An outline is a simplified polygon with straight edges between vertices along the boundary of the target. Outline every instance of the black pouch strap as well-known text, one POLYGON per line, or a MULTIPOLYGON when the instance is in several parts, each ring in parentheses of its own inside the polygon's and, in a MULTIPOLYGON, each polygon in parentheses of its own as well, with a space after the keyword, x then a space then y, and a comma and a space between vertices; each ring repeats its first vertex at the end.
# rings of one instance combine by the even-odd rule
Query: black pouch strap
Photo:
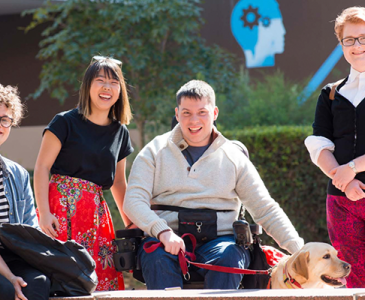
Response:
MULTIPOLYGON (((176 206, 168 205, 163 205, 153 204, 155 205, 151 205, 151 209, 154 210, 159 210, 166 211, 164 210, 171 211, 175 211, 177 212, 181 210, 199 210, 199 209, 188 208, 176 206)), ((204 208, 200 210, 208 210, 219 212, 231 212, 235 210, 217 210, 204 208)))

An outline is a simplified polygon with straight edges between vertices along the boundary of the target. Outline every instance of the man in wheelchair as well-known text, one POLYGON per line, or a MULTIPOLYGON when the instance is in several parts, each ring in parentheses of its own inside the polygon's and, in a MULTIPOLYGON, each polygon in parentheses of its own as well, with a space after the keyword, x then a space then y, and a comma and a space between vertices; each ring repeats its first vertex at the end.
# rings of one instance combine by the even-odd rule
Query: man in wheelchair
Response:
MULTIPOLYGON (((143 240, 138 252, 138 258, 140 262, 144 279, 148 289, 160 289, 183 286, 183 278, 177 255, 181 248, 184 252, 188 246, 180 236, 185 233, 191 233, 197 238, 198 246, 195 251, 197 262, 239 268, 248 268, 250 261, 250 253, 247 247, 235 243, 232 224, 238 219, 241 204, 250 213, 256 223, 262 226, 268 234, 274 238, 281 247, 292 253, 303 247, 303 241, 278 203, 271 197, 254 166, 238 147, 224 137, 213 125, 218 116, 218 109, 215 105, 215 94, 211 86, 202 81, 192 80, 181 87, 177 93, 177 106, 174 112, 179 123, 171 131, 155 138, 141 150, 134 162, 131 171, 124 204, 124 211, 136 226, 144 231, 148 237, 143 240), (143 249, 143 244, 150 240, 161 241, 165 247, 147 254, 143 249)), ((238 289, 243 275, 224 273, 200 269, 198 271, 204 278, 204 289, 238 289)))

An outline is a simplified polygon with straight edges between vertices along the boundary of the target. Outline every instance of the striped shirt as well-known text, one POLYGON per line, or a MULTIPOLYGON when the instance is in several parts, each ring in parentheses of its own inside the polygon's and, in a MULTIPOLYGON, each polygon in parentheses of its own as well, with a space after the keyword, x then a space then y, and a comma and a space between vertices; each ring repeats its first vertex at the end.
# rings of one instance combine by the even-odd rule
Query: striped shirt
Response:
MULTIPOLYGON (((1 169, 0 170, 0 224, 4 223, 8 223, 10 222, 9 217, 9 203, 6 197, 5 196, 3 181, 3 173, 1 169)), ((0 248, 3 248, 1 244, 1 241, 0 244, 0 248)))

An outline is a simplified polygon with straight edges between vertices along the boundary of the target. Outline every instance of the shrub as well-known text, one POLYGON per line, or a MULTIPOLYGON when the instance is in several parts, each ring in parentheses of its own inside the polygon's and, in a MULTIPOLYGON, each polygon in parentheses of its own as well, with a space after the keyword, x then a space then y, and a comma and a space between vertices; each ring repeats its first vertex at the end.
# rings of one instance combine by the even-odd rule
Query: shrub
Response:
POLYGON ((247 71, 241 70, 228 93, 224 94, 217 93, 217 106, 219 107, 221 116, 218 120, 218 124, 223 128, 227 130, 240 129, 249 126, 294 125, 309 125, 312 123, 318 95, 318 92, 313 93, 302 105, 298 99, 300 95, 307 83, 308 79, 299 82, 292 82, 285 78, 284 74, 279 69, 272 74, 263 74, 262 78, 256 78, 252 80, 249 76, 247 71))
MULTIPOLYGON (((327 178, 311 161, 309 155, 303 142, 306 137, 312 133, 311 126, 272 126, 270 127, 255 127, 237 131, 224 131, 223 134, 229 139, 238 140, 244 143, 250 152, 250 159, 256 167, 271 195, 277 201, 287 214, 301 236, 307 242, 316 241, 329 242, 326 224, 326 196, 327 178)), ((264 244, 273 244, 274 242, 266 236, 263 236, 264 244)))

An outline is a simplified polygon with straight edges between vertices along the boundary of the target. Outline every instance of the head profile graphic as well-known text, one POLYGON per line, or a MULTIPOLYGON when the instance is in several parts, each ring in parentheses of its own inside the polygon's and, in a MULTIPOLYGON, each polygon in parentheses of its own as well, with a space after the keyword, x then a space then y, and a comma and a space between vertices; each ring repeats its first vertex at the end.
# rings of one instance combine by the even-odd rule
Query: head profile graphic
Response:
POLYGON ((284 46, 285 42, 284 37, 286 32, 283 24, 282 17, 277 0, 240 0, 235 6, 231 15, 231 29, 235 38, 241 47, 245 55, 247 68, 264 67, 275 66, 275 54, 279 54, 284 52, 284 46))

